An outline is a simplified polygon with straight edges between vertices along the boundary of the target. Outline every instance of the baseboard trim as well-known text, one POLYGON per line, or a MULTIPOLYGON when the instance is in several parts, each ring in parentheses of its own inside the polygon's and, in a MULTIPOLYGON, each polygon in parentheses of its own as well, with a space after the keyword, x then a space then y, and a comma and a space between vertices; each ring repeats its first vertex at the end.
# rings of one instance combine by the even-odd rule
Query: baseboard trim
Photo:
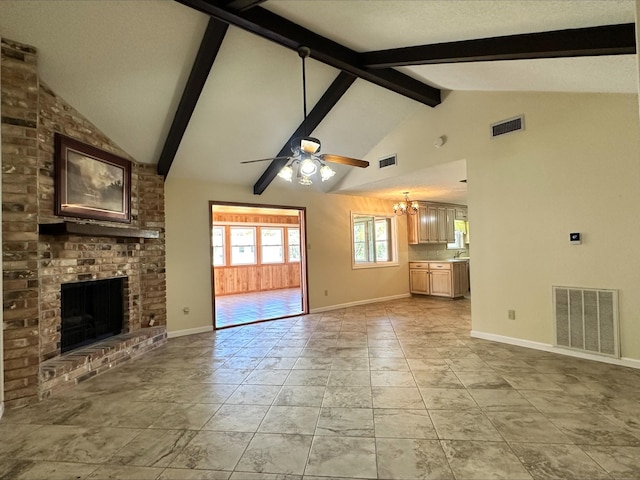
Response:
POLYGON ((381 297, 351 302, 316 308, 310 310, 310 314, 319 313, 355 306, 370 304, 393 300, 412 297, 410 293, 404 293, 406 294, 392 295, 394 296, 381 297))
POLYGON ((624 357, 620 359, 597 355, 587 353, 578 351, 562 349, 549 344, 510 337, 478 331, 471 331, 471 337, 533 349, 573 357, 590 360, 621 366, 637 369, 640 369, 640 360, 624 357))
POLYGON ((199 327, 188 329, 173 331, 167 332, 167 338, 173 338, 190 335, 202 333, 213 332, 213 326, 206 326, 202 327, 199 327))

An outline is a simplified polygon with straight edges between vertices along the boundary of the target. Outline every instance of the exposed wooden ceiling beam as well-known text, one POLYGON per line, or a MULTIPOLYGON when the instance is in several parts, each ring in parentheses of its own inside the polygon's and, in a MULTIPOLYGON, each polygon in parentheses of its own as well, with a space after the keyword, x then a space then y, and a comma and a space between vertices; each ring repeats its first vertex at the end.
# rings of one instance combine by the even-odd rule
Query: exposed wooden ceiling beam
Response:
POLYGON ((224 5, 228 8, 238 11, 243 11, 258 5, 266 1, 267 0, 227 0, 224 5))
POLYGON ((211 17, 209 21, 189 76, 158 162, 157 173, 166 177, 170 169, 188 124, 221 45, 228 29, 228 24, 211 17))
POLYGON ((408 47, 363 53, 360 57, 360 62, 370 68, 385 68, 403 66, 448 63, 569 57, 611 55, 636 54, 635 24, 622 24, 523 34, 408 47))
POLYGON ((425 84, 393 69, 370 69, 360 64, 359 53, 260 7, 256 7, 240 12, 230 10, 214 0, 177 0, 178 2, 286 47, 297 51, 300 46, 308 46, 311 50, 311 57, 326 64, 422 103, 433 107, 441 103, 441 90, 425 84))
MULTIPOLYGON (((310 134, 320 123, 348 89, 356 80, 356 76, 343 72, 341 72, 332 83, 308 115, 306 121, 301 124, 278 153, 275 157, 291 156, 291 141, 296 138, 310 134)), ((279 158, 273 160, 262 175, 255 184, 253 190, 256 195, 262 194, 289 160, 286 158, 279 158)))

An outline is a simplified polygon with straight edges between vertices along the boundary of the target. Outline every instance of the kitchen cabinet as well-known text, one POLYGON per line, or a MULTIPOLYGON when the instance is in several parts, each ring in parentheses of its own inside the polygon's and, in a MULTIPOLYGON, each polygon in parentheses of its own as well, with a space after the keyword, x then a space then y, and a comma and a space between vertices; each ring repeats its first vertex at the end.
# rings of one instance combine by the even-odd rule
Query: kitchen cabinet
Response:
POLYGON ((440 216, 438 211, 438 207, 434 205, 430 205, 427 207, 428 215, 429 232, 428 241, 431 243, 437 243, 439 239, 440 230, 439 226, 440 216))
POLYGON ((452 278, 451 264, 447 263, 429 263, 430 277, 430 295, 437 296, 453 297, 452 278))
POLYGON ((454 298, 463 296, 469 291, 468 276, 468 262, 463 260, 461 261, 432 261, 410 262, 409 266, 410 276, 410 293, 454 298))
POLYGON ((468 216, 467 209, 466 207, 455 207, 455 219, 458 220, 468 220, 468 216))
POLYGON ((447 243, 455 242, 455 209, 451 207, 446 207, 446 221, 445 238, 447 243))
POLYGON ((418 211, 416 215, 407 215, 408 239, 408 243, 412 245, 426 243, 449 243, 455 241, 455 235, 454 224, 456 212, 455 207, 443 204, 435 204, 423 202, 419 202, 418 211))
POLYGON ((469 280, 469 262, 460 262, 459 266, 453 270, 453 288, 454 292, 464 292, 465 295, 470 289, 469 280))
POLYGON ((429 270, 427 265, 425 268, 410 268, 410 289, 411 293, 424 294, 430 294, 429 275, 429 270))

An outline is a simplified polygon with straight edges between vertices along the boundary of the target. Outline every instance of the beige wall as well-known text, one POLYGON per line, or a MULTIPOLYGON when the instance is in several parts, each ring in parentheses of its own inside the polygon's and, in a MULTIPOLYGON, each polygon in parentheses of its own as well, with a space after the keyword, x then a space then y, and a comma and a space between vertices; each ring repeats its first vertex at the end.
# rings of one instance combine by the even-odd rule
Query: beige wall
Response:
MULTIPOLYGON (((398 152, 401 168, 408 171, 447 161, 467 159, 469 216, 473 231, 471 247, 472 322, 474 331, 547 344, 553 344, 551 285, 620 289, 621 356, 640 360, 640 273, 635 260, 635 246, 640 234, 640 224, 637 220, 640 201, 640 164, 638 100, 636 95, 454 92, 436 109, 423 109, 380 143, 367 157, 371 160, 386 152, 398 152), (489 124, 525 113, 525 131, 494 139, 489 139, 489 124), (423 148, 442 133, 448 137, 447 145, 438 150, 423 148), (569 232, 582 232, 583 245, 569 245, 569 232), (507 320, 507 309, 516 309, 516 320, 507 320)), ((350 180, 354 185, 363 180, 353 175, 350 180)), ((379 172, 357 172, 357 175, 373 175, 379 172)))
POLYGON ((248 188, 212 184, 176 178, 169 175, 165 186, 166 218, 167 280, 168 332, 174 332, 212 326, 212 310, 210 268, 210 242, 208 202, 211 200, 306 207, 310 310, 386 297, 408 294, 407 237, 405 218, 398 218, 399 266, 355 270, 351 269, 350 244, 350 211, 389 214, 393 203, 369 198, 324 194, 296 189, 278 188, 276 179, 263 195, 255 197, 248 188), (184 306, 191 310, 188 315, 183 314, 184 306), (323 295, 326 289, 330 295, 323 295))

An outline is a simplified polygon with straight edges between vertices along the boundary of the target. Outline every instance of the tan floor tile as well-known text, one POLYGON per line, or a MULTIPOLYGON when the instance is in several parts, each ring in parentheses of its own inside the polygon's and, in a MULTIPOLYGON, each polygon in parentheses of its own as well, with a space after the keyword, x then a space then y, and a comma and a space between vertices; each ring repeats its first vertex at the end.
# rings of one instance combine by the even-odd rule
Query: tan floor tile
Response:
POLYGON ((108 463, 131 466, 152 467, 167 467, 171 462, 182 450, 196 434, 198 432, 191 430, 166 430, 150 429, 141 432, 130 442, 109 459, 108 463))
POLYGON ((474 411, 466 410, 462 411, 442 410, 430 410, 430 414, 438 435, 439 439, 464 440, 502 441, 502 437, 486 416, 480 410, 474 411))
POLYGON ((577 446, 573 445, 551 444, 513 444, 512 449, 523 464, 536 480, 548 480, 560 478, 598 480, 611 478, 603 469, 577 446))
POLYGON ((254 434, 250 433, 206 431, 200 431, 171 463, 170 468, 181 468, 211 470, 233 470, 249 443, 254 434))
POLYGON ((426 410, 396 409, 374 409, 374 414, 375 434, 376 438, 403 438, 426 439, 437 439, 437 435, 429 414, 426 410))
POLYGON ((313 435, 317 422, 317 420, 321 409, 314 407, 286 406, 273 406, 270 407, 261 424, 258 430, 261 433, 275 433, 294 434, 313 435))
POLYGON ((379 478, 414 479, 454 480, 454 477, 439 442, 435 440, 397 439, 376 439, 376 453, 379 478))
POLYGON ((441 444, 456 479, 473 480, 500 480, 504 479, 515 480, 533 480, 533 478, 505 442, 465 441, 445 440, 441 444))
POLYGON ((116 465, 104 465, 95 470, 88 478, 88 480, 156 480, 163 470, 162 468, 141 467, 116 465))
POLYGON ((467 390, 462 389, 432 388, 419 388, 427 409, 432 410, 458 410, 477 409, 478 405, 474 400, 467 390))
POLYGON ((342 436, 361 437, 374 437, 374 429, 373 410, 365 408, 342 408, 326 407, 321 409, 320 415, 314 435, 342 436))
POLYGON ((282 474, 303 474, 311 446, 312 436, 276 434, 259 434, 254 436, 235 469, 239 472, 275 473, 282 474))
POLYGON ((168 345, 38 404, 6 411, 0 425, 0 479, 68 478, 68 473, 83 480, 94 474, 122 478, 159 478, 165 480, 324 480, 366 478, 440 478, 473 479, 634 479, 639 478, 640 420, 638 406, 640 371, 470 337, 469 300, 453 302, 426 297, 401 299, 168 340, 168 345))
POLYGON ((211 430, 233 432, 256 432, 266 413, 270 407, 263 405, 239 405, 230 404, 222 406, 204 426, 202 430, 211 430))
POLYGON ((389 408, 396 409, 400 408, 413 409, 424 409, 425 406, 418 388, 392 387, 372 387, 373 403, 373 408, 389 408))
POLYGON ((377 473, 375 447, 375 440, 371 438, 362 438, 318 436, 314 438, 305 472, 306 475, 364 478, 377 478, 377 473))

